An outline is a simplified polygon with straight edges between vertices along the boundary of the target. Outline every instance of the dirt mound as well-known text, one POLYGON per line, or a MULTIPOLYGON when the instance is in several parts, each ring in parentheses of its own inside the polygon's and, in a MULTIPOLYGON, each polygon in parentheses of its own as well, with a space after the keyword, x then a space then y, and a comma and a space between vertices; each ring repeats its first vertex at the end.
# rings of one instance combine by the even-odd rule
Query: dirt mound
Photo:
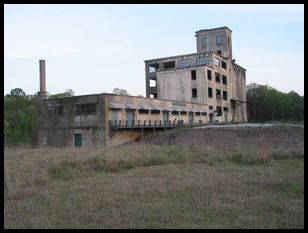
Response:
POLYGON ((158 145, 199 145, 221 149, 244 149, 248 148, 267 149, 284 149, 304 151, 304 128, 286 127, 288 126, 280 127, 274 126, 276 127, 253 128, 249 127, 245 128, 207 128, 193 129, 189 128, 169 130, 146 136, 145 142, 158 145))

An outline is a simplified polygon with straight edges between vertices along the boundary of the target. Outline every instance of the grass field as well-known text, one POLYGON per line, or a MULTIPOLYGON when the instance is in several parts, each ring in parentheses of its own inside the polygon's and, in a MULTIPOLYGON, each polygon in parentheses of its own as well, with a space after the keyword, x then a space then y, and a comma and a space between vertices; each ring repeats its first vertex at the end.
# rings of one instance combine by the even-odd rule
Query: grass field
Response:
MULTIPOLYGON (((51 148, 47 149, 5 149, 4 158, 4 228, 11 228, 304 228, 304 163, 303 130, 298 131, 286 130, 295 138, 288 140, 289 145, 282 145, 290 149, 277 146, 275 139, 271 138, 276 146, 269 145, 249 148, 246 144, 242 148, 238 142, 235 147, 220 148, 202 143, 157 145, 149 144, 136 144, 110 148, 98 147, 94 148, 66 149, 51 148)), ((169 131, 158 136, 161 140, 176 131, 169 131)), ((238 136, 234 136, 234 140, 240 141, 238 136)), ((256 141, 260 137, 256 134, 256 141)))

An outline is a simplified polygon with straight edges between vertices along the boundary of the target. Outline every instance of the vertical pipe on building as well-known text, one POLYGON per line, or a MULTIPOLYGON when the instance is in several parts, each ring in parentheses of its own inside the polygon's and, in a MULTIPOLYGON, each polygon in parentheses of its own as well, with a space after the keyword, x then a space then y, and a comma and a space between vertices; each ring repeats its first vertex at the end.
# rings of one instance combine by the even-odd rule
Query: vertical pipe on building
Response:
POLYGON ((40 94, 39 92, 41 99, 45 99, 46 97, 46 82, 45 65, 45 60, 39 60, 39 64, 40 78, 40 94))

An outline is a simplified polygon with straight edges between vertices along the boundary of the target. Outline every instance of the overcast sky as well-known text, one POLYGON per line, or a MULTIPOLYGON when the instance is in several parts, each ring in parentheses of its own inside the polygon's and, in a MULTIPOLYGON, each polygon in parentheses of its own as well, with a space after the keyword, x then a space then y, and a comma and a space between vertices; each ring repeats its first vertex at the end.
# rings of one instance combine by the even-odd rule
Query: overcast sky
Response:
POLYGON ((145 71, 144 60, 162 57, 186 54, 196 52, 195 32, 199 30, 225 26, 229 27, 232 31, 233 56, 238 64, 246 69, 246 85, 254 82, 261 84, 266 84, 284 92, 294 91, 304 96, 304 5, 201 5, 159 5, 124 5, 4 5, 4 94, 9 93, 11 89, 18 87, 23 89, 28 94, 33 94, 39 90, 39 59, 46 59, 46 87, 48 92, 52 94, 63 92, 68 89, 73 89, 76 95, 92 94, 110 92, 116 87, 126 89, 132 95, 145 95, 145 71))

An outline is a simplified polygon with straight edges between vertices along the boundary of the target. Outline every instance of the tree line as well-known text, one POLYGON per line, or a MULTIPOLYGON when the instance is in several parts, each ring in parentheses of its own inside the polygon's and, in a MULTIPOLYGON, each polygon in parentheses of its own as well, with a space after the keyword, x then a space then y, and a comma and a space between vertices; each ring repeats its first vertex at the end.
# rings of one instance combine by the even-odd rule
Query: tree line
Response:
MULTIPOLYGON (((37 141, 38 125, 38 108, 39 94, 38 92, 33 95, 28 95, 20 88, 15 88, 10 91, 10 94, 6 94, 4 97, 4 135, 5 145, 18 145, 22 144, 35 146, 37 141)), ((73 89, 69 89, 64 92, 55 94, 47 93, 47 98, 52 99, 50 98, 69 97, 75 95, 73 89)), ((130 96, 128 91, 124 89, 118 88, 114 88, 112 92, 113 94, 124 95, 130 96)))
MULTIPOLYGON (((28 95, 20 88, 15 88, 11 90, 10 94, 6 94, 4 97, 4 139, 6 145, 17 145, 22 144, 35 145, 37 140, 38 120, 38 103, 39 97, 38 92, 33 95, 28 95)), ((54 94, 56 95, 47 94, 47 98, 54 98, 59 97, 74 96, 73 90, 69 89, 62 93, 54 94)))
POLYGON ((288 93, 284 93, 274 88, 267 85, 261 85, 254 83, 247 86, 247 108, 248 120, 252 122, 278 121, 304 121, 304 96, 301 96, 293 90, 288 93))
MULTIPOLYGON (((296 92, 292 91, 288 93, 284 93, 266 85, 259 85, 254 83, 247 86, 247 108, 249 121, 253 122, 276 121, 304 121, 304 96, 300 96, 296 92)), ((8 94, 4 96, 4 130, 5 144, 9 145, 30 144, 35 145, 37 140, 38 120, 38 103, 39 97, 38 92, 33 95, 28 95, 20 88, 15 88, 8 94)), ((65 97, 74 96, 74 91, 70 89, 62 93, 54 94, 55 95, 48 94, 47 98, 65 97)), ((114 88, 112 93, 123 95, 129 95, 126 89, 114 88)))

